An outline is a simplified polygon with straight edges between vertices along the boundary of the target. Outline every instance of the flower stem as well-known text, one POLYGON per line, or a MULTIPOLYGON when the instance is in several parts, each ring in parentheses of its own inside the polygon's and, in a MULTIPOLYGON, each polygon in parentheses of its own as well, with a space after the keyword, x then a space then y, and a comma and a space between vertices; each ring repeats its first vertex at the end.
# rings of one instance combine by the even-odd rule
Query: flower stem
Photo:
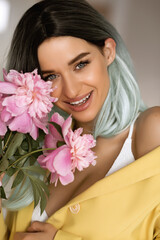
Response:
POLYGON ((10 165, 8 166, 7 170, 12 167, 17 163, 23 159, 24 158, 26 158, 32 155, 33 154, 40 152, 45 151, 55 150, 55 148, 46 148, 42 149, 39 149, 28 153, 19 158, 10 165))
POLYGON ((2 150, 3 151, 4 151, 8 144, 10 140, 12 135, 12 131, 10 131, 10 133, 6 142, 2 150))

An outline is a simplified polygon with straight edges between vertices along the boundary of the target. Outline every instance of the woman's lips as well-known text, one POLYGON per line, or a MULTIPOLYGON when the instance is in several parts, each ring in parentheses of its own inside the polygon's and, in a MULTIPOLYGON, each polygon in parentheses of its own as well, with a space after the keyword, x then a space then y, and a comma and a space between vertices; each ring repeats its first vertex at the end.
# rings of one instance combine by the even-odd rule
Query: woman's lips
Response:
POLYGON ((93 91, 91 91, 91 92, 83 96, 73 99, 71 100, 73 101, 68 101, 66 102, 71 110, 74 111, 78 112, 86 110, 90 105, 92 100, 93 95, 93 91))
POLYGON ((69 104, 73 102, 79 101, 84 98, 90 94, 91 94, 92 91, 88 93, 78 97, 70 99, 70 100, 65 101, 65 103, 68 103, 69 104))

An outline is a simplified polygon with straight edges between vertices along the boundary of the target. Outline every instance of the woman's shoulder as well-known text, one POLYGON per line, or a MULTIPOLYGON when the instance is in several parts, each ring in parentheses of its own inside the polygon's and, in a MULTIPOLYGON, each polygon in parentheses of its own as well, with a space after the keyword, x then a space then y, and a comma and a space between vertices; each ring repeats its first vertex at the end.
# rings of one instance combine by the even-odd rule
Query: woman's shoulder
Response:
POLYGON ((152 107, 141 113, 136 122, 135 129, 134 141, 135 143, 135 152, 136 158, 138 158, 146 154, 154 149, 159 146, 160 146, 160 107, 156 106, 158 107, 152 107))

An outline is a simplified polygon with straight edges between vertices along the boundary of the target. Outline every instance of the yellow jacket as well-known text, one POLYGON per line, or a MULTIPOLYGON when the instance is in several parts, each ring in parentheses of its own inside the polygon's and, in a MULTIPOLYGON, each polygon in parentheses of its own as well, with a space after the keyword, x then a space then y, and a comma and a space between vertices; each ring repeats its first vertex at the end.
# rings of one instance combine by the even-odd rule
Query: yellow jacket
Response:
MULTIPOLYGON (((147 240, 160 239, 160 146, 154 150, 136 161, 107 177, 97 182, 84 192, 75 198, 49 218, 47 222, 52 224, 59 229, 54 240, 147 240)), ((11 230, 10 238, 5 236, 7 229, 6 225, 4 223, 2 213, 0 217, 0 240, 12 240, 14 231, 25 231, 28 226, 29 226, 33 209, 33 204, 28 207, 14 214, 10 213, 8 220, 8 226, 11 230)))

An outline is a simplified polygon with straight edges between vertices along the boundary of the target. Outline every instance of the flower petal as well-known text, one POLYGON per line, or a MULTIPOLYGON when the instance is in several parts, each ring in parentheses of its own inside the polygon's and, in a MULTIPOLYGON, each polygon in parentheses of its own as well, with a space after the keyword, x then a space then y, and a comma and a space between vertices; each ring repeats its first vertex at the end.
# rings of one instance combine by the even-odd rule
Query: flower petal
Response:
POLYGON ((6 124, 1 120, 1 117, 0 119, 0 136, 4 136, 6 134, 7 130, 6 124))
POLYGON ((5 94, 15 94, 17 87, 16 85, 12 83, 4 82, 0 81, 0 93, 5 94))
POLYGON ((46 161, 47 161, 45 156, 43 154, 41 155, 37 158, 37 162, 39 163, 42 168, 46 168, 46 161))
MULTIPOLYGON (((57 139, 57 141, 63 141, 63 139, 61 135, 57 130, 52 124, 49 124, 49 130, 51 134, 52 134, 55 139, 57 139)), ((64 122, 64 118, 58 113, 54 113, 51 118, 50 121, 50 122, 54 122, 61 126, 61 128, 64 122)))
POLYGON ((26 111, 26 107, 21 107, 23 108, 17 107, 15 96, 16 95, 13 95, 5 98, 4 99, 2 105, 5 106, 6 106, 7 111, 11 113, 12 116, 16 116, 20 115, 26 111))
POLYGON ((49 124, 49 129, 52 136, 58 141, 63 141, 63 139, 61 135, 57 130, 52 124, 49 124))
POLYGON ((17 131, 23 133, 30 133, 32 129, 32 120, 26 112, 23 113, 23 114, 19 116, 14 118, 9 125, 10 130, 13 131, 17 131))
POLYGON ((4 81, 13 83, 14 84, 18 86, 19 84, 21 87, 22 83, 22 78, 20 73, 15 70, 10 70, 8 74, 7 73, 5 69, 3 69, 3 75, 4 81))
POLYGON ((54 183, 55 181, 55 186, 57 186, 58 176, 59 175, 55 172, 52 172, 51 174, 50 183, 54 183))
POLYGON ((63 146, 58 148, 59 150, 55 157, 53 164, 55 169, 59 175, 66 176, 66 174, 70 172, 71 170, 71 156, 70 149, 66 146, 68 145, 63 145, 63 146))
POLYGON ((51 122, 55 122, 56 123, 62 127, 63 124, 65 120, 64 119, 59 113, 54 113, 51 118, 51 120, 50 118, 51 122))
POLYGON ((62 149, 58 148, 52 151, 46 156, 45 161, 46 161, 46 165, 47 169, 51 172, 55 172, 55 169, 53 164, 55 156, 56 156, 59 151, 62 151, 60 150, 62 149))
POLYGON ((71 114, 65 121, 63 125, 62 126, 62 131, 64 139, 66 142, 67 143, 68 142, 66 136, 68 132, 71 127, 72 121, 71 114))
POLYGON ((45 137, 45 139, 44 144, 46 148, 56 148, 57 146, 57 139, 54 138, 51 134, 47 134, 45 137))
POLYGON ((32 128, 30 132, 29 132, 31 136, 34 140, 36 140, 38 136, 38 129, 36 125, 35 126, 34 122, 32 122, 32 128))
POLYGON ((6 107, 4 107, 1 113, 1 120, 5 122, 9 121, 12 117, 10 113, 6 110, 6 107))
POLYGON ((33 121, 36 126, 37 127, 41 129, 47 134, 48 134, 48 129, 46 128, 47 122, 46 120, 45 122, 45 118, 43 122, 43 119, 39 120, 38 118, 33 118, 33 121))
POLYGON ((74 181, 74 176, 73 172, 71 172, 65 176, 59 176, 59 179, 62 185, 66 185, 74 181))

